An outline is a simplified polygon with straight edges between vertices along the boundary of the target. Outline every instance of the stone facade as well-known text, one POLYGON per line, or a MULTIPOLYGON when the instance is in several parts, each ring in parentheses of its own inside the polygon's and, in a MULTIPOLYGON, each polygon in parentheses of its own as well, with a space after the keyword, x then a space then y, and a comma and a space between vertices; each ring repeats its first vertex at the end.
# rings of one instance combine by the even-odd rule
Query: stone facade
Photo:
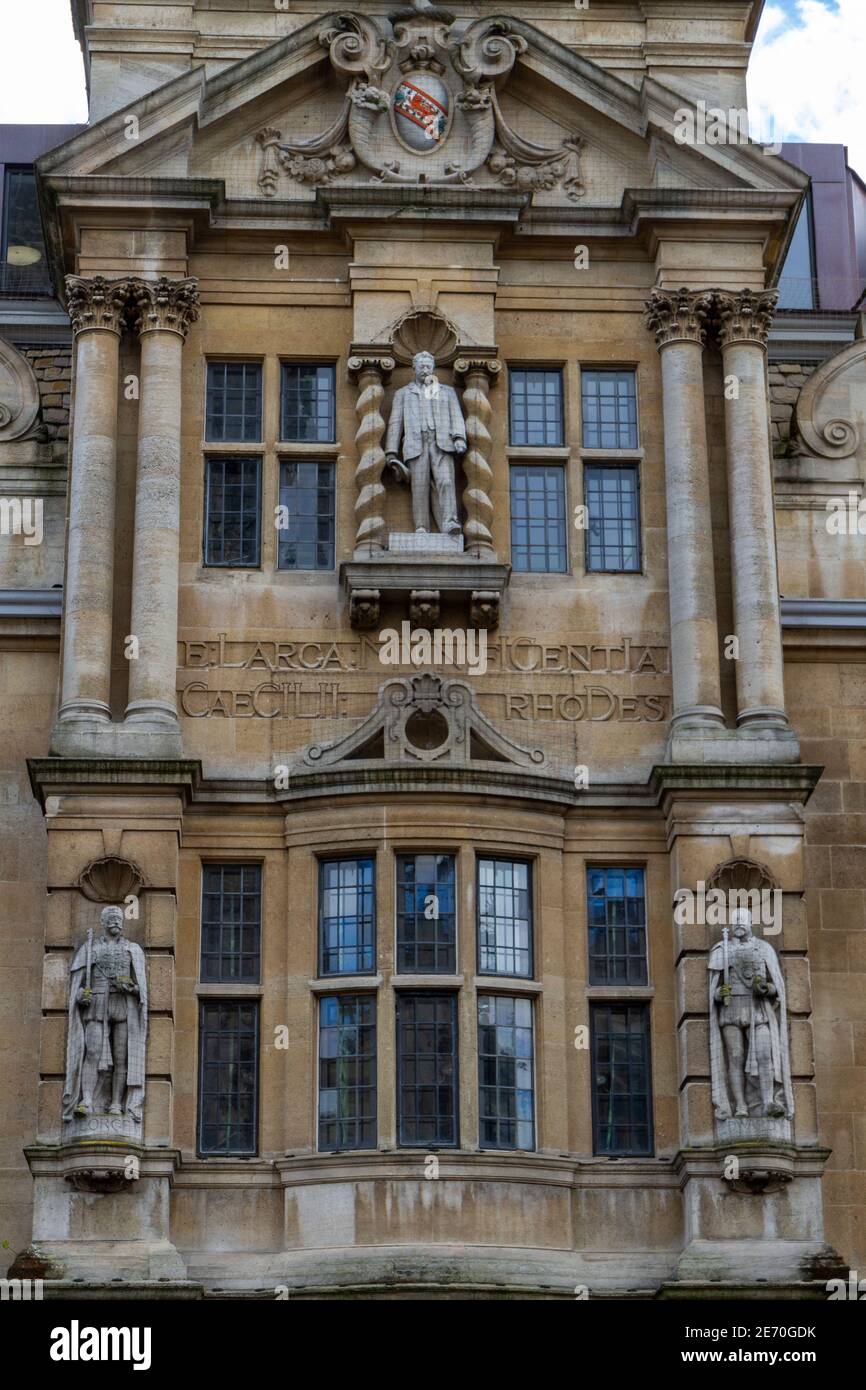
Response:
MULTIPOLYGON (((681 146, 672 130, 689 93, 740 103, 753 7, 709 0, 685 6, 679 28, 650 13, 611 28, 611 8, 494 11, 371 17, 221 5, 152 6, 153 26, 127 25, 126 5, 102 6, 89 38, 94 124, 38 165, 74 340, 63 624, 6 618, 6 803, 4 1050, 15 1052, 0 1126, 12 1198, 3 1235, 37 1261, 53 1294, 110 1277, 178 1293, 436 1290, 677 1296, 717 1289, 821 1297, 828 1272, 864 1261, 864 750, 862 637, 782 625, 779 600, 865 599, 863 537, 830 535, 825 502, 863 474, 863 351, 803 372, 767 362, 776 268, 807 183, 794 168, 750 145, 681 146), (763 891, 781 905, 781 932, 767 937, 779 965, 793 1113, 720 1116, 713 1103, 708 963, 725 961, 720 924, 678 910, 700 888, 763 891), (143 1129, 122 1114, 68 1116, 70 972, 106 904, 119 904, 146 963, 148 1006, 143 1129), (468 445, 457 472, 463 547, 444 547, 414 535, 408 493, 383 469, 390 406, 423 349, 459 399, 468 445), (321 1001, 375 1000, 377 1115, 372 1141, 332 1150, 319 1133, 321 1001), (434 994, 452 1010, 459 1083, 451 1137, 406 1139, 402 1038, 410 1000, 434 994), (529 1004, 534 1032, 532 1142, 492 1144, 479 1080, 479 1011, 529 1004), (455 955, 437 974, 410 972, 396 942, 398 855, 454 859, 455 955), (203 966, 203 880, 218 864, 261 869, 261 970, 216 980, 203 966), (256 1098, 252 1143, 215 1149, 206 1136, 207 1008, 254 1018, 258 1049, 243 1084, 256 1098), (647 972, 604 984, 591 968, 589 870, 634 869, 645 886, 647 972), (483 971, 478 929, 482 860, 528 863, 534 954, 524 969, 483 971), (377 949, 350 972, 323 973, 323 862, 370 860, 377 949), (630 1081, 652 1104, 650 1141, 604 1147, 602 1019, 649 1019, 649 1050, 630 1081), (334 474, 333 565, 281 568, 280 483, 311 462, 334 474), (592 566, 582 510, 593 505, 588 469, 638 469, 641 552, 637 568, 592 566), (521 569, 509 469, 562 469, 565 568, 521 569), (242 458, 255 467, 259 552, 233 563, 209 562, 215 462, 242 458), (260 368, 260 437, 214 438, 207 366, 229 362, 260 368), (283 367, 333 366, 333 437, 314 442, 285 427, 283 367), (587 384, 593 371, 634 373, 635 436, 614 448, 588 444, 587 384), (515 436, 517 372, 561 372, 562 438, 539 445, 515 436), (435 118, 441 150, 402 140, 398 120, 413 76, 435 118)), ((28 348, 52 461, 63 442, 61 366, 28 348)), ((22 541, 9 588, 50 588, 22 541)))

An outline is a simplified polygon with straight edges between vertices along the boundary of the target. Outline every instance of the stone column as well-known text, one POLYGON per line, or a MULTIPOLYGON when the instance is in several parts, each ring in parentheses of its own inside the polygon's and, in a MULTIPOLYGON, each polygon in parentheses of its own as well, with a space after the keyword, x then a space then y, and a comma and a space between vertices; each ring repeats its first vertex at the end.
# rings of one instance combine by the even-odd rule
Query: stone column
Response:
POLYGON ((358 396, 355 408, 359 423, 355 438, 358 457, 355 473, 356 496, 355 507, 356 532, 354 558, 365 558, 384 550, 386 526, 384 514, 385 487, 381 479, 386 456, 381 445, 386 425, 380 411, 385 385, 395 364, 393 356, 357 349, 348 359, 349 373, 358 383, 358 396))
POLYGON ((109 722, 111 718, 110 699, 119 356, 119 343, 128 291, 127 279, 66 277, 68 307, 75 340, 75 386, 64 615, 62 687, 59 721, 109 722))
POLYGON ((164 277, 155 281, 133 280, 131 286, 141 347, 137 474, 130 633, 138 639, 138 657, 129 662, 129 694, 126 721, 178 728, 175 696, 179 553, 182 380, 182 350, 189 324, 198 317, 197 280, 172 281, 164 277))
POLYGON ((725 417, 734 627, 739 646, 736 670, 738 726, 787 728, 784 693, 783 667, 766 376, 766 346, 778 292, 744 290, 734 294, 719 292, 714 295, 726 382, 725 417))
POLYGON ((462 500, 466 513, 464 532, 467 554, 489 558, 493 556, 494 550, 492 535, 493 505, 490 496, 493 474, 490 466, 491 440, 488 425, 491 415, 489 391, 501 370, 501 362, 494 357, 480 356, 460 357, 455 363, 455 375, 464 378, 463 401, 467 438, 467 451, 463 458, 465 484, 462 500))
POLYGON ((666 487, 666 502, 673 693, 672 734, 679 728, 722 727, 718 640, 702 358, 710 303, 708 295, 685 290, 655 290, 648 301, 647 324, 655 335, 661 358, 666 487))

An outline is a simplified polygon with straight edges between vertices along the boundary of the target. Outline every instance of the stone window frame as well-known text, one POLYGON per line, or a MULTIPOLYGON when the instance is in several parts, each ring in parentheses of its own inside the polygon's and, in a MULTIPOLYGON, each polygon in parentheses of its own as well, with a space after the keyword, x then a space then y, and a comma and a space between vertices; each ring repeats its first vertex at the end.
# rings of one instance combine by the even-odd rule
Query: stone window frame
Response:
POLYGON ((202 481, 202 535, 201 566, 202 570, 234 570, 257 571, 263 569, 263 545, 265 530, 262 525, 262 510, 264 459, 261 445, 256 449, 245 449, 234 446, 216 446, 210 445, 205 446, 202 481), (234 461, 257 464, 257 489, 256 512, 257 521, 256 560, 250 563, 230 562, 209 558, 210 480, 211 465, 220 463, 225 464, 234 461))
POLYGON ((317 903, 316 908, 316 981, 331 980, 349 980, 353 978, 369 978, 376 972, 378 961, 378 916, 379 868, 378 855, 375 848, 355 852, 325 853, 316 856, 317 903), (372 905, 372 960, 369 966, 353 970, 324 970, 324 872, 327 865, 339 863, 359 863, 368 859, 372 866, 372 882, 370 890, 370 901, 372 905))
MULTIPOLYGON (((425 976, 435 981, 443 976, 453 977, 459 972, 460 949, 460 856, 453 848, 419 849, 401 847, 394 850, 394 884, 395 892, 394 915, 394 976, 425 976), (405 969, 401 967, 400 954, 401 950, 400 921, 402 914, 400 909, 401 861, 409 859, 416 861, 422 857, 445 858, 451 860, 452 870, 453 908, 453 959, 451 967, 431 970, 420 969, 417 964, 405 969)), ((438 941, 433 943, 437 954, 443 949, 438 941)), ((416 963, 417 959, 417 945, 416 941, 416 963)))
POLYGON ((573 433, 571 406, 573 395, 570 371, 573 364, 569 359, 547 358, 531 361, 517 358, 506 363, 508 379, 508 402, 506 456, 508 467, 507 491, 508 503, 508 515, 507 520, 509 559, 512 559, 511 470, 513 465, 535 465, 560 467, 562 471, 565 515, 565 565, 563 570, 513 570, 511 583, 520 582, 527 576, 535 583, 546 580, 556 583, 567 579, 574 574, 574 559, 572 553, 570 518, 573 510, 572 448, 568 442, 573 433), (512 372, 532 370, 558 372, 561 388, 560 394, 562 437, 562 445, 529 445, 512 443, 511 426, 512 372))
MULTIPOLYGON (((327 565, 304 566, 298 565, 286 565, 281 563, 281 545, 290 543, 283 540, 278 531, 276 543, 276 560, 275 569, 277 573, 302 574, 333 574, 337 564, 337 467, 335 459, 293 454, 290 446, 279 445, 277 457, 277 487, 278 505, 283 507, 283 468, 287 465, 312 465, 329 468, 331 479, 331 499, 332 509, 330 517, 332 531, 331 544, 331 562, 327 565)), ((317 526, 320 519, 318 510, 316 514, 317 526)), ((314 543, 318 547, 318 537, 314 543)))
MULTIPOLYGON (((395 1049, 394 1053, 395 1119, 396 1145, 398 1149, 422 1149, 428 1152, 440 1149, 459 1149, 461 1145, 460 1127, 461 1113, 460 1047, 461 1039, 460 990, 449 988, 420 988, 396 988, 394 996, 395 1049), (403 1110, 401 1101, 403 1086, 403 1068, 406 1058, 401 1046, 401 1011, 410 999, 414 1001, 448 1000, 450 1009, 452 1048, 450 1055, 453 1071, 451 1085, 453 1105, 452 1119, 453 1127, 453 1139, 431 1138, 427 1136, 409 1141, 403 1137, 403 1110)), ((438 1080, 433 1083, 438 1091, 442 1087, 438 1080)), ((415 1091, 423 1083, 413 1082, 415 1091)), ((436 1119, 440 1118, 437 1101, 436 1119)))
POLYGON ((637 361, 602 361, 577 361, 577 426, 579 433, 579 481, 575 484, 580 491, 578 503, 588 507, 586 477, 586 466, 625 466, 635 469, 637 484, 637 516, 639 565, 633 569, 611 569, 591 568, 589 564, 589 527, 583 529, 582 556, 582 568, 584 575, 605 575, 629 577, 645 576, 647 559, 645 541, 643 470, 645 451, 642 445, 642 425, 641 392, 642 364, 637 361), (636 437, 637 443, 635 448, 595 448, 584 445, 583 396, 583 373, 589 371, 631 372, 635 383, 636 437))
MULTIPOLYGON (((530 855, 509 855, 487 851, 477 850, 475 856, 475 906, 476 968, 478 977, 487 980, 534 980, 537 956, 536 939, 537 924, 536 895, 537 876, 535 858, 530 855), (529 922, 528 969, 524 971, 485 970, 482 965, 481 920, 481 863, 485 860, 525 865, 527 872, 527 891, 529 907, 529 922)), ((512 951, 523 948, 511 947, 512 951)))
MULTIPOLYGON (((203 985, 257 986, 261 984, 262 970, 264 886, 264 865, 261 859, 242 860, 228 859, 203 859, 200 866, 199 950, 198 955, 199 968, 198 981, 203 985), (204 974, 205 950, 205 929, 206 925, 204 915, 204 901, 206 893, 206 881, 208 873, 218 870, 257 870, 259 906, 257 928, 257 950, 255 954, 259 966, 255 978, 246 979, 241 976, 232 978, 222 975, 206 978, 204 974)), ((247 953, 242 950, 237 953, 240 962, 247 953)), ((243 902, 244 891, 242 886, 241 896, 243 902)), ((222 944, 222 930, 219 938, 222 944)), ((220 958, 224 955, 220 949, 220 958)), ((208 955, 216 954, 209 951, 208 955)))
MULTIPOLYGON (((589 858, 584 865, 584 881, 586 908, 587 942, 587 984, 592 989, 604 989, 608 991, 631 990, 646 990, 650 985, 650 946, 648 886, 647 862, 601 862, 589 858), (638 871, 643 877, 643 924, 643 952, 639 959, 643 959, 645 979, 638 981, 593 980, 593 956, 590 949, 590 934, 594 925, 590 919, 590 903, 593 896, 590 890, 590 876, 594 871, 606 874, 619 871, 624 875, 631 871, 638 871)), ((608 965, 612 954, 608 946, 604 958, 608 965)), ((633 958, 628 951, 627 941, 625 957, 627 965, 633 958)), ((623 901, 627 902, 629 895, 625 892, 623 901)), ((605 931, 606 941, 609 928, 607 923, 605 931)), ((623 928, 627 931, 629 925, 626 921, 623 928)))

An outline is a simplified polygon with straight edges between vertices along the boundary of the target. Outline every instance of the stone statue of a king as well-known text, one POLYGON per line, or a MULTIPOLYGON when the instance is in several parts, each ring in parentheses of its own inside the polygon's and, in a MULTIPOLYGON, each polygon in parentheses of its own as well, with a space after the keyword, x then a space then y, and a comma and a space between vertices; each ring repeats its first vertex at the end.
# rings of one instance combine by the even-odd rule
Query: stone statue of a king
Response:
POLYGON ((414 380, 395 392, 385 439, 386 462, 398 480, 411 481, 413 522, 417 534, 430 532, 430 504, 437 529, 444 534, 459 536, 462 530, 458 517, 454 457, 463 455, 467 447, 465 422, 455 389, 440 383, 435 373, 435 360, 429 352, 420 352, 413 357, 414 380))
POLYGON ((145 1052, 148 1004, 145 956, 141 947, 124 938, 124 909, 109 905, 101 911, 101 935, 94 939, 92 928, 72 959, 69 981, 66 1074, 62 1106, 63 1120, 80 1130, 101 1129, 99 1117, 127 1117, 136 1128, 141 1122, 145 1084, 145 1052))
POLYGON ((778 958, 769 941, 753 936, 750 910, 738 907, 731 912, 729 941, 726 929, 724 940, 713 946, 708 959, 712 1096, 717 1120, 792 1119, 794 1111, 789 1052, 785 984, 778 958))

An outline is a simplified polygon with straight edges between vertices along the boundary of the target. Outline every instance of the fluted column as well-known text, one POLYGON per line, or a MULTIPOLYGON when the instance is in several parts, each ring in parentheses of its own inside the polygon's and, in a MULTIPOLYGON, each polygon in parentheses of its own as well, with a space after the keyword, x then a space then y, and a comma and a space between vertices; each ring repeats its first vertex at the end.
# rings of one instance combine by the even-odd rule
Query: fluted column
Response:
POLYGON ((179 563, 182 367, 182 351, 189 324, 198 317, 197 280, 189 279, 173 281, 163 277, 155 281, 132 280, 131 287, 141 348, 137 474, 130 634, 138 639, 138 656, 129 663, 129 697, 125 716, 128 722, 178 726, 175 694, 179 563))
POLYGON ((384 549, 386 525, 384 514, 385 487, 381 480, 385 457, 382 442, 386 425, 380 411, 385 385, 395 364, 394 357, 375 353, 358 352, 348 358, 348 370, 359 386, 355 410, 359 422, 355 437, 358 460, 355 471, 356 500, 354 509, 356 524, 355 557, 364 557, 384 549))
POLYGON ((654 333, 661 357, 666 487, 666 502, 673 693, 672 730, 679 726, 722 725, 719 657, 702 356, 710 303, 707 295, 682 289, 670 291, 654 290, 647 305, 647 324, 654 333))
POLYGON ((489 461, 492 443, 488 426, 491 415, 489 391, 501 370, 501 362, 494 357, 482 356, 461 356, 455 363, 455 374, 464 378, 462 399, 466 426, 467 450, 463 458, 465 484, 462 500, 466 515, 464 534, 467 554, 490 557, 493 553, 492 525, 494 510, 490 495, 493 477, 489 461))
POLYGON ((726 381, 725 414, 734 629, 738 642, 736 680, 738 725, 786 727, 780 614, 766 376, 766 347, 778 292, 745 290, 737 293, 717 292, 714 297, 726 381))
POLYGON ((75 389, 65 590, 62 685, 59 721, 110 721, 110 699, 119 357, 119 344, 128 292, 127 279, 66 277, 68 309, 75 339, 75 389))

